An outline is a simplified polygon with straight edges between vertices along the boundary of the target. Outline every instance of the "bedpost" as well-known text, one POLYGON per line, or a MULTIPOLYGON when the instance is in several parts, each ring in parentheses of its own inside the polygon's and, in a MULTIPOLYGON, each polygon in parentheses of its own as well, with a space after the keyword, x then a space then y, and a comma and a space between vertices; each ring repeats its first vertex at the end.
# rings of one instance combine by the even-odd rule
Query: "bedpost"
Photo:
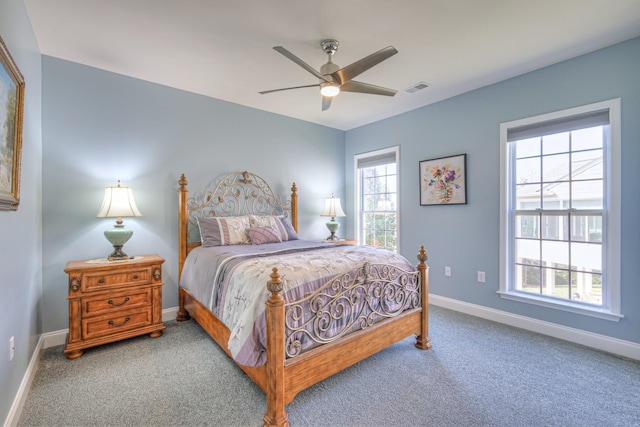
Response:
POLYGON ((295 231, 298 232, 298 202, 297 187, 294 181, 291 188, 292 193, 291 196, 291 219, 292 225, 295 231))
POLYGON ((182 174, 178 182, 179 186, 178 193, 178 244, 179 278, 180 278, 184 262, 187 255, 188 233, 188 215, 189 217, 187 202, 188 193, 187 186, 188 182, 185 175, 182 174))
MULTIPOLYGON (((184 174, 182 174, 179 180, 178 199, 178 262, 179 264, 178 279, 180 279, 182 270, 187 253, 188 237, 188 216, 189 216, 187 203, 188 191, 186 187, 188 182, 184 174)), ((179 289, 179 305, 176 317, 176 321, 185 321, 191 319, 184 307, 184 300, 185 296, 181 289, 179 289)))
POLYGON ((425 261, 428 259, 424 246, 422 245, 417 256, 419 263, 417 268, 420 273, 421 303, 422 307, 421 320, 421 333, 417 337, 415 346, 420 349, 424 350, 428 350, 432 348, 432 346, 428 331, 428 305, 429 303, 428 298, 429 286, 428 279, 429 281, 428 272, 429 268, 425 261))
POLYGON ((284 311, 284 299, 281 293, 283 288, 282 281, 275 266, 270 274, 271 279, 266 285, 271 294, 266 303, 267 350, 266 359, 266 399, 267 407, 263 422, 263 426, 289 427, 288 415, 285 411, 284 394, 285 390, 284 377, 285 342, 284 335, 285 328, 284 311))

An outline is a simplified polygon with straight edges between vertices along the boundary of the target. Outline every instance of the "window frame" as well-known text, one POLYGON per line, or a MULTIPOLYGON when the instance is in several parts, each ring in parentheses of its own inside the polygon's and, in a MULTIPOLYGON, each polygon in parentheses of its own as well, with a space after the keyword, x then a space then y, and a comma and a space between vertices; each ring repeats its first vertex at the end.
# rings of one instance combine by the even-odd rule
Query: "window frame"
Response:
POLYGON ((399 253, 400 249, 400 185, 400 173, 399 169, 400 159, 400 146, 394 146, 354 155, 354 180, 355 184, 354 193, 354 204, 356 213, 354 234, 359 244, 365 241, 364 232, 362 228, 363 215, 362 204, 363 197, 362 188, 362 181, 360 169, 358 166, 359 162, 378 158, 395 157, 396 173, 395 177, 396 185, 396 207, 395 211, 396 219, 396 225, 395 229, 396 237, 396 252, 399 253))
POLYGON ((501 298, 537 305, 614 321, 624 317, 621 312, 620 274, 621 198, 621 153, 620 98, 507 122, 500 124, 500 285, 498 292, 501 298), (516 221, 511 219, 515 210, 515 191, 511 191, 515 184, 515 168, 511 163, 514 158, 512 154, 513 145, 507 139, 509 130, 526 126, 534 126, 539 123, 561 120, 598 111, 609 110, 609 139, 605 138, 603 146, 603 180, 604 190, 602 217, 604 234, 603 238, 602 275, 603 290, 601 306, 592 306, 542 295, 517 291, 513 282, 515 265, 514 250, 516 233, 515 226, 516 221))

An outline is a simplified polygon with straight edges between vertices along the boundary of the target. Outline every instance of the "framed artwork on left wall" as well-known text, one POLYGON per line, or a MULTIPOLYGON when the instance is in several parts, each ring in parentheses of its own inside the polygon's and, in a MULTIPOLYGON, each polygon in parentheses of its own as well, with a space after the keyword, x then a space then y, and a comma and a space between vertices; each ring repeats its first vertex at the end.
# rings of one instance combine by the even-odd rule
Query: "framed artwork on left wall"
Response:
POLYGON ((20 195, 20 177, 22 142, 22 129, 24 105, 24 90, 25 84, 24 79, 1 37, 0 38, 0 163, 0 210, 18 210, 20 195))

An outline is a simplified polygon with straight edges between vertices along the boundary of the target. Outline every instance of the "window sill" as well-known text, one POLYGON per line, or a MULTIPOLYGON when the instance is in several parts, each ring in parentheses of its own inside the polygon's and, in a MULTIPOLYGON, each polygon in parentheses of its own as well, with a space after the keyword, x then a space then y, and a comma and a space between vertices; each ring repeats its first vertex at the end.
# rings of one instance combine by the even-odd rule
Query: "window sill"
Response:
POLYGON ((554 309, 561 310, 569 312, 617 322, 624 317, 622 314, 612 312, 610 310, 587 306, 558 300, 550 298, 518 292, 507 292, 497 291, 501 298, 512 300, 524 303, 532 304, 554 309))

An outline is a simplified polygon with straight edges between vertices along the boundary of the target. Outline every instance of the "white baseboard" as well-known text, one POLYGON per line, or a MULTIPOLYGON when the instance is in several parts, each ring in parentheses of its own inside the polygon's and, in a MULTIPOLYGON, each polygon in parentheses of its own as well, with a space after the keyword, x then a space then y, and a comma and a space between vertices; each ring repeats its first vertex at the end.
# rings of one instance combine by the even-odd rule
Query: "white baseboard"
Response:
POLYGON ((178 307, 171 307, 173 308, 163 309, 162 312, 162 321, 165 322, 172 320, 175 320, 177 315, 178 309, 178 307))
POLYGON ((43 337, 41 336, 32 355, 31 359, 9 412, 4 424, 4 427, 15 427, 17 424, 21 414, 38 367, 44 343, 43 337))
MULTIPOLYGON (((13 427, 17 425, 20 416, 34 377, 38 367, 42 350, 47 348, 65 344, 68 329, 45 333, 41 335, 34 351, 27 369, 3 427, 13 427)), ((178 307, 174 307, 162 310, 162 318, 163 322, 171 320, 175 320, 178 309, 178 307)))
POLYGON ((636 360, 640 360, 640 344, 593 333, 523 316, 457 300, 435 295, 429 295, 429 302, 434 305, 493 321, 561 339, 636 360))

